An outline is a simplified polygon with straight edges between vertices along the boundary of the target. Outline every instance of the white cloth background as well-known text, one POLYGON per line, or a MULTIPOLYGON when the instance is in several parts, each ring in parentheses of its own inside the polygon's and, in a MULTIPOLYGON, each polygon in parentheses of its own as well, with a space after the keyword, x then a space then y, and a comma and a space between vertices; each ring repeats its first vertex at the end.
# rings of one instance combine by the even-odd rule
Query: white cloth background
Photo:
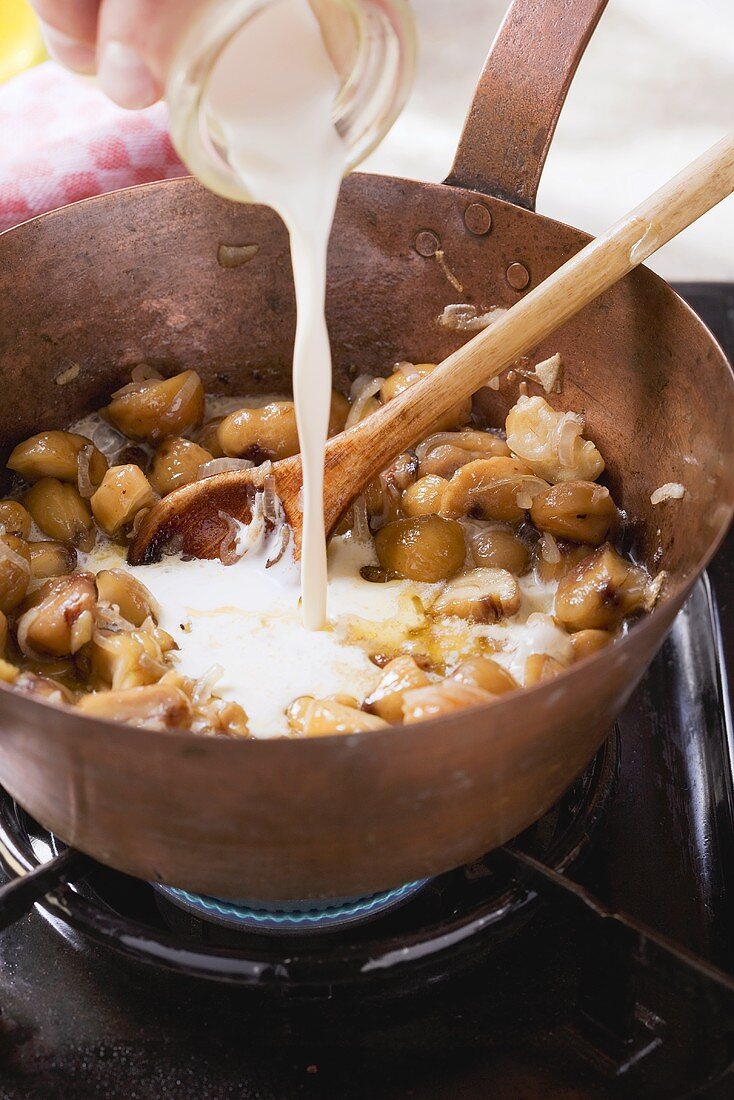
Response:
MULTIPOLYGON (((559 124, 543 178, 537 210, 592 232, 600 231, 724 133, 734 129, 734 0, 611 0, 580 67, 559 124)), ((416 88, 404 116, 365 166, 371 170, 437 181, 446 177, 475 82, 509 0, 413 0, 421 37, 420 67, 416 88)), ((732 197, 655 256, 650 265, 669 279, 734 279, 734 201, 732 197)))

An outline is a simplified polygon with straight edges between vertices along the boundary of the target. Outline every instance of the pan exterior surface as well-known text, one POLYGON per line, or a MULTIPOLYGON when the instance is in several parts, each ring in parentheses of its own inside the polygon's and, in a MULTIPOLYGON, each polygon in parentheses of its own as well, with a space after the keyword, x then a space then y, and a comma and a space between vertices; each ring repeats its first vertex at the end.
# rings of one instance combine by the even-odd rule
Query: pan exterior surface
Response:
MULTIPOLYGON (((607 464, 608 485, 627 514, 631 548, 654 572, 663 567, 669 575, 659 607, 617 644, 574 667, 560 679, 448 719, 357 735, 308 739, 238 741, 135 729, 79 716, 0 688, 0 781, 35 818, 65 841, 127 873, 210 895, 275 899, 346 896, 384 889, 454 867, 507 840, 542 815, 589 763, 661 643, 690 588, 723 537, 734 509, 734 379, 722 351, 688 307, 654 274, 639 268, 534 351, 533 362, 559 351, 566 367, 563 392, 550 398, 555 407, 583 413, 607 464), (649 496, 669 481, 685 485, 684 499, 653 507, 649 496)), ((0 236, 0 459, 25 436, 64 425, 103 405, 142 360, 165 372, 195 368, 209 391, 240 394, 289 390, 295 309, 286 231, 271 210, 227 204, 186 179, 114 193, 46 215, 0 236), (249 246, 239 267, 219 266, 221 246, 249 246)), ((450 303, 508 307, 587 243, 588 235, 533 213, 535 190, 560 105, 603 0, 516 0, 485 70, 448 186, 354 174, 343 185, 330 252, 327 308, 337 387, 344 391, 357 373, 381 374, 398 360, 439 361, 465 338, 437 320, 450 303), (511 61, 520 39, 534 58, 549 50, 557 64, 544 64, 537 83, 538 111, 511 61), (510 86, 519 98, 511 112, 497 113, 497 95, 510 86), (489 119, 506 118, 505 159, 489 119)), ((517 385, 479 395, 479 409, 498 425, 517 396, 517 385)))

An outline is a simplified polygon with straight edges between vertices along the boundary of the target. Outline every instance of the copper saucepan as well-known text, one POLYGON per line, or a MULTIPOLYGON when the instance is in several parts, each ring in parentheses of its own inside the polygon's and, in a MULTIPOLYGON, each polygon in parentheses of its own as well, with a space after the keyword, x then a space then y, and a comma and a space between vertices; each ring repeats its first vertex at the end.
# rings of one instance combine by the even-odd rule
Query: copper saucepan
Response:
MULTIPOLYGON (((667 568, 670 580, 662 604, 620 643, 581 663, 559 680, 444 720, 365 734, 300 740, 238 741, 135 729, 86 718, 4 690, 0 692, 0 781, 27 810, 65 841, 130 874, 216 895, 273 898, 343 896, 387 887, 456 866, 507 840, 542 815, 587 765, 662 641, 693 583, 716 549, 731 519, 734 501, 734 379, 723 354, 701 322, 663 281, 640 268, 536 350, 540 357, 560 350, 566 365, 565 389, 553 404, 582 412, 608 463, 609 486, 628 514, 636 551, 654 568, 667 568), (683 482, 687 494, 678 502, 652 508, 651 492, 670 481, 683 482)), ((294 303, 286 232, 269 209, 227 204, 186 179, 136 188, 74 205, 11 230, 0 239, 0 435, 3 460, 16 442, 41 429, 61 426, 102 405, 141 359, 169 371, 195 367, 210 389, 234 393, 287 389, 294 329, 294 303), (218 265, 218 245, 257 244, 257 255, 241 268, 218 265), (74 363, 82 369, 69 385, 54 381, 74 363)), ((516 0, 492 50, 476 94, 448 184, 438 185, 356 174, 344 183, 331 247, 328 309, 337 385, 345 390, 356 368, 378 374, 397 360, 438 361, 462 339, 436 323, 448 302, 509 306, 588 241, 586 234, 533 213, 539 177, 566 89, 606 0, 516 0), (432 254, 437 240, 463 292, 459 295, 432 254)), ((481 402, 494 423, 501 423, 514 395, 487 391, 481 402)))

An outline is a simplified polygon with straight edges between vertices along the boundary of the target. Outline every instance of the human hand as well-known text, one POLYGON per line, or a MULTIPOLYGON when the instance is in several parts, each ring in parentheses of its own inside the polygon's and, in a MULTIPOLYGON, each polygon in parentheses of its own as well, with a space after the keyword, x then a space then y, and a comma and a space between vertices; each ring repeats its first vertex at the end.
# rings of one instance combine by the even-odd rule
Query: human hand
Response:
MULTIPOLYGON (((100 86, 110 99, 125 108, 138 109, 150 106, 162 96, 170 63, 181 33, 195 12, 212 0, 30 0, 41 22, 43 35, 49 54, 72 71, 88 75, 97 74, 100 86)), ((332 0, 307 0, 320 22, 326 46, 338 71, 344 72, 353 59, 354 27, 351 15, 332 0)))
POLYGON ((134 109, 148 107, 161 97, 170 61, 180 33, 196 8, 201 7, 207 0, 30 0, 42 23, 42 30, 49 54, 69 69, 82 74, 97 74, 101 88, 113 101, 123 107, 134 109))

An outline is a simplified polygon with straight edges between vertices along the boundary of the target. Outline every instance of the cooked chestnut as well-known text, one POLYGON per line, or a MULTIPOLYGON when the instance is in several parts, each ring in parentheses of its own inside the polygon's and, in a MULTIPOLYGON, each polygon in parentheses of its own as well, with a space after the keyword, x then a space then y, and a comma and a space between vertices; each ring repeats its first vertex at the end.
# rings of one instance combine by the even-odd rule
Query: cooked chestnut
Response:
POLYGON ((620 556, 608 543, 595 551, 571 571, 560 581, 556 595, 555 606, 556 617, 571 632, 587 629, 608 630, 616 628, 623 618, 646 607, 649 579, 643 570, 620 556))
POLYGON ((77 705, 79 710, 87 716, 113 721, 123 722, 136 726, 154 729, 185 729, 190 726, 192 718, 191 702, 183 691, 171 685, 156 684, 124 690, 101 691, 84 696, 77 705))
POLYGON ((58 705, 71 705, 73 701, 73 696, 67 688, 52 677, 30 672, 20 672, 12 682, 14 690, 20 694, 58 705))
POLYGON ((509 617, 517 613, 520 607, 521 598, 517 580, 505 569, 477 568, 448 582, 432 607, 437 614, 455 616, 477 622, 491 623, 502 617, 509 617))
POLYGON ((483 567, 506 570, 516 576, 521 576, 529 569, 530 554, 526 545, 518 535, 509 527, 498 524, 493 524, 475 531, 469 539, 470 551, 475 564, 483 567))
POLYGON ((8 684, 11 684, 15 683, 19 675, 20 671, 15 665, 0 657, 0 682, 8 684))
POLYGON ((197 439, 200 446, 209 453, 214 458, 224 457, 224 453, 219 442, 218 435, 219 427, 226 417, 221 416, 205 421, 198 434, 197 439))
POLYGON ((412 657, 406 655, 395 658, 385 665, 382 677, 377 686, 366 698, 363 705, 366 710, 393 724, 401 722, 403 717, 402 708, 405 693, 410 690, 428 685, 430 681, 425 672, 420 668, 412 657))
POLYGON ((91 573, 76 573, 69 576, 46 581, 28 598, 21 609, 22 613, 17 623, 17 641, 22 653, 32 657, 67 657, 76 653, 91 640, 94 629, 97 596, 95 578, 91 573))
POLYGON ((44 534, 57 541, 71 544, 86 552, 91 550, 94 545, 96 536, 90 508, 75 486, 54 478, 46 477, 36 482, 25 495, 23 500, 34 521, 44 534))
POLYGON ((588 546, 562 542, 557 542, 547 531, 543 537, 536 545, 533 552, 533 565, 535 574, 538 580, 547 583, 559 580, 588 557, 591 551, 588 546))
POLYGON ((575 660, 580 660, 604 648, 613 641, 614 635, 607 630, 593 629, 583 629, 571 635, 571 643, 575 660))
POLYGON ((517 689, 518 685, 510 673, 494 660, 487 657, 473 657, 462 662, 452 673, 452 678, 466 684, 478 687, 494 695, 500 695, 517 689))
POLYGON ((159 446, 153 457, 148 476, 151 485, 155 492, 163 496, 195 480, 200 466, 213 459, 213 455, 201 446, 187 439, 176 437, 165 441, 159 446))
POLYGON ((375 539, 375 546, 380 564, 387 572, 418 581, 435 582, 449 578, 460 569, 465 559, 464 531, 459 523, 434 515, 427 515, 396 521, 388 524, 379 531, 375 539))
MULTIPOLYGON (((437 364, 424 363, 420 364, 400 363, 394 369, 392 374, 386 379, 381 388, 380 395, 383 402, 388 402, 431 373, 435 368, 437 364)), ((470 419, 472 403, 470 398, 460 402, 446 414, 438 420, 434 426, 434 431, 444 431, 464 425, 470 419)))
POLYGON ((462 683, 451 678, 441 682, 406 692, 403 698, 403 716, 405 724, 411 724, 433 718, 452 714, 464 709, 492 702, 495 696, 475 685, 462 683))
MULTIPOLYGON (((279 460, 296 454, 299 450, 299 444, 294 403, 289 401, 278 401, 260 407, 242 408, 225 417, 218 428, 217 439, 225 456, 249 459, 257 463, 267 460, 279 460)), ((333 393, 328 431, 330 435, 342 430, 346 417, 345 400, 341 394, 333 393)))
POLYGON ((0 528, 4 529, 4 533, 21 538, 27 539, 30 533, 31 517, 26 508, 19 501, 8 499, 0 501, 0 528))
POLYGON ((30 567, 33 578, 42 579, 67 575, 75 570, 78 555, 76 549, 69 544, 48 540, 27 542, 30 558, 30 567))
POLYGON ((443 492, 449 482, 445 478, 432 474, 428 474, 412 484, 404 492, 401 499, 401 506, 406 515, 410 517, 440 513, 443 492))
POLYGON ((506 418, 507 441, 512 453, 524 462, 539 476, 550 482, 580 479, 594 481, 604 469, 604 461, 593 443, 583 437, 584 421, 580 415, 570 412, 562 413, 555 410, 540 396, 521 396, 506 418))
POLYGON ((105 532, 111 535, 117 534, 121 529, 132 522, 138 512, 153 505, 155 498, 151 485, 143 472, 137 465, 130 464, 122 466, 115 466, 109 469, 100 486, 91 499, 91 507, 96 521, 105 532))
POLYGON ((461 431, 434 433, 416 446, 420 477, 432 475, 448 479, 461 467, 472 461, 494 457, 510 457, 510 451, 505 441, 498 436, 485 431, 465 430, 461 431))
POLYGON ((125 690, 157 683, 167 670, 162 651, 152 634, 142 630, 120 630, 96 629, 92 637, 89 649, 92 673, 98 680, 116 690, 125 690))
POLYGON ((534 497, 530 511, 531 519, 537 528, 550 533, 557 538, 597 546, 606 540, 617 520, 617 510, 608 489, 591 481, 567 480, 554 485, 534 497))
POLYGON ((31 576, 30 555, 27 544, 23 540, 11 535, 2 535, 0 539, 0 611, 7 613, 15 609, 23 599, 27 591, 31 576))
POLYGON ((531 654, 526 658, 524 674, 524 683, 527 688, 553 679, 565 670, 565 666, 553 657, 547 654, 531 654))
POLYGON ((357 733, 386 727, 387 723, 381 718, 332 699, 306 699, 294 701, 289 710, 290 727, 307 736, 322 736, 332 734, 357 733))
POLYGON ((149 619, 157 623, 158 611, 154 598, 142 582, 124 570, 112 569, 100 571, 96 576, 99 601, 117 607, 121 616, 136 627, 140 627, 149 619))
POLYGON ((204 390, 198 374, 190 369, 167 379, 152 378, 128 384, 116 392, 106 410, 106 415, 114 426, 130 439, 145 441, 156 444, 168 436, 183 436, 203 422, 205 403, 204 390))
POLYGON ((48 477, 77 484, 79 476, 80 456, 84 456, 90 482, 95 486, 99 484, 108 467, 107 460, 91 440, 80 434, 57 430, 43 432, 29 438, 16 446, 7 462, 8 467, 30 482, 48 477))
POLYGON ((441 511, 443 515, 454 518, 465 516, 515 523, 520 522, 531 507, 534 496, 548 488, 548 483, 533 474, 529 467, 516 459, 498 456, 487 459, 473 461, 459 468, 450 480, 443 494, 441 511))

